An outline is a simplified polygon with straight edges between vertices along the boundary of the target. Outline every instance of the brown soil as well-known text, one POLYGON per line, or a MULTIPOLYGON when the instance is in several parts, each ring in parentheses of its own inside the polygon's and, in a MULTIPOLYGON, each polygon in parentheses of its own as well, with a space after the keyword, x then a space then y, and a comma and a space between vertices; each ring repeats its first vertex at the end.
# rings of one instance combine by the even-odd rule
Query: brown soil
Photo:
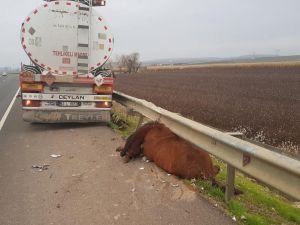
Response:
POLYGON ((132 96, 150 101, 164 108, 200 122, 223 130, 232 131, 238 127, 246 130, 249 137, 257 137, 268 144, 279 145, 283 142, 291 141, 299 146, 300 142, 300 65, 248 65, 244 66, 225 66, 196 68, 177 70, 168 70, 152 72, 145 72, 137 74, 119 74, 115 80, 115 89, 132 96), (262 131, 262 135, 257 134, 262 131))

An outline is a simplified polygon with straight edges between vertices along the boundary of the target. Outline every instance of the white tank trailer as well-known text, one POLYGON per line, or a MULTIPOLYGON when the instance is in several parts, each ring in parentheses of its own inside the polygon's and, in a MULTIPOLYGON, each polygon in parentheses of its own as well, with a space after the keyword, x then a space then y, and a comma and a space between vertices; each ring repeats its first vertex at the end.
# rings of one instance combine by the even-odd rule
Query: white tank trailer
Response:
POLYGON ((106 2, 102 0, 70 1, 61 1, 45 1, 28 15, 21 27, 21 43, 24 50, 31 61, 30 65, 22 65, 20 76, 20 85, 22 101, 23 120, 30 122, 48 123, 67 122, 105 122, 110 121, 110 112, 112 104, 113 79, 111 71, 104 67, 112 52, 114 40, 109 26, 103 17, 99 12, 106 2))

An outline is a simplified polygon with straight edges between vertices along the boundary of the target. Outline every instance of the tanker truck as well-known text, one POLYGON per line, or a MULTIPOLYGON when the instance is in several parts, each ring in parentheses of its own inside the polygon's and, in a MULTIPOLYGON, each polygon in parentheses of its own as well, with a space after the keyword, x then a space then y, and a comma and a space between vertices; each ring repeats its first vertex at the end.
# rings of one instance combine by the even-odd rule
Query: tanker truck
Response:
POLYGON ((53 1, 44 1, 26 17, 21 27, 21 44, 30 61, 29 65, 21 64, 20 80, 20 84, 22 108, 22 116, 25 121, 36 123, 85 122, 106 122, 110 121, 110 112, 112 105, 113 79, 112 72, 105 68, 105 64, 109 58, 112 52, 114 40, 108 24, 99 11, 102 7, 106 5, 106 1, 100 0, 75 0, 71 1, 59 0, 53 1))

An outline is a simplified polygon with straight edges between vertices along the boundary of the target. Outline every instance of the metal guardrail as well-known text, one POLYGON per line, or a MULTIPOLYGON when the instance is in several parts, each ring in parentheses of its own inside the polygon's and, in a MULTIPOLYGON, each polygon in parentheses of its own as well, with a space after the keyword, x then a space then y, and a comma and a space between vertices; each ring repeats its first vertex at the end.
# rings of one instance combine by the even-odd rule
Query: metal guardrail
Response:
POLYGON ((181 116, 156 106, 152 103, 123 94, 115 91, 112 99, 152 120, 158 120, 163 123, 175 133, 181 137, 229 164, 227 168, 228 174, 226 188, 226 200, 229 200, 233 194, 235 168, 252 177, 278 190, 295 199, 300 200, 300 161, 245 141, 234 137, 181 116))

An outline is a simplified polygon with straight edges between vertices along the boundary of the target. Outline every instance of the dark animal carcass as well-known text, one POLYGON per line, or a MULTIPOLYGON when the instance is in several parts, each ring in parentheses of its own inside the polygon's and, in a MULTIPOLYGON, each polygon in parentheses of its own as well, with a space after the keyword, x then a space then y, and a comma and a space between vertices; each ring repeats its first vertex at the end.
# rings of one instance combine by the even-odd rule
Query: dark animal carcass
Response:
POLYGON ((128 162, 133 158, 139 157, 143 153, 147 158, 155 163, 159 167, 171 174, 177 175, 179 177, 187 179, 197 178, 209 180, 213 180, 219 171, 219 166, 214 166, 211 158, 209 154, 203 150, 194 146, 175 134, 163 124, 156 122, 152 122, 144 125, 128 138, 124 147, 120 147, 117 149, 122 157, 125 157, 124 161, 128 162))

